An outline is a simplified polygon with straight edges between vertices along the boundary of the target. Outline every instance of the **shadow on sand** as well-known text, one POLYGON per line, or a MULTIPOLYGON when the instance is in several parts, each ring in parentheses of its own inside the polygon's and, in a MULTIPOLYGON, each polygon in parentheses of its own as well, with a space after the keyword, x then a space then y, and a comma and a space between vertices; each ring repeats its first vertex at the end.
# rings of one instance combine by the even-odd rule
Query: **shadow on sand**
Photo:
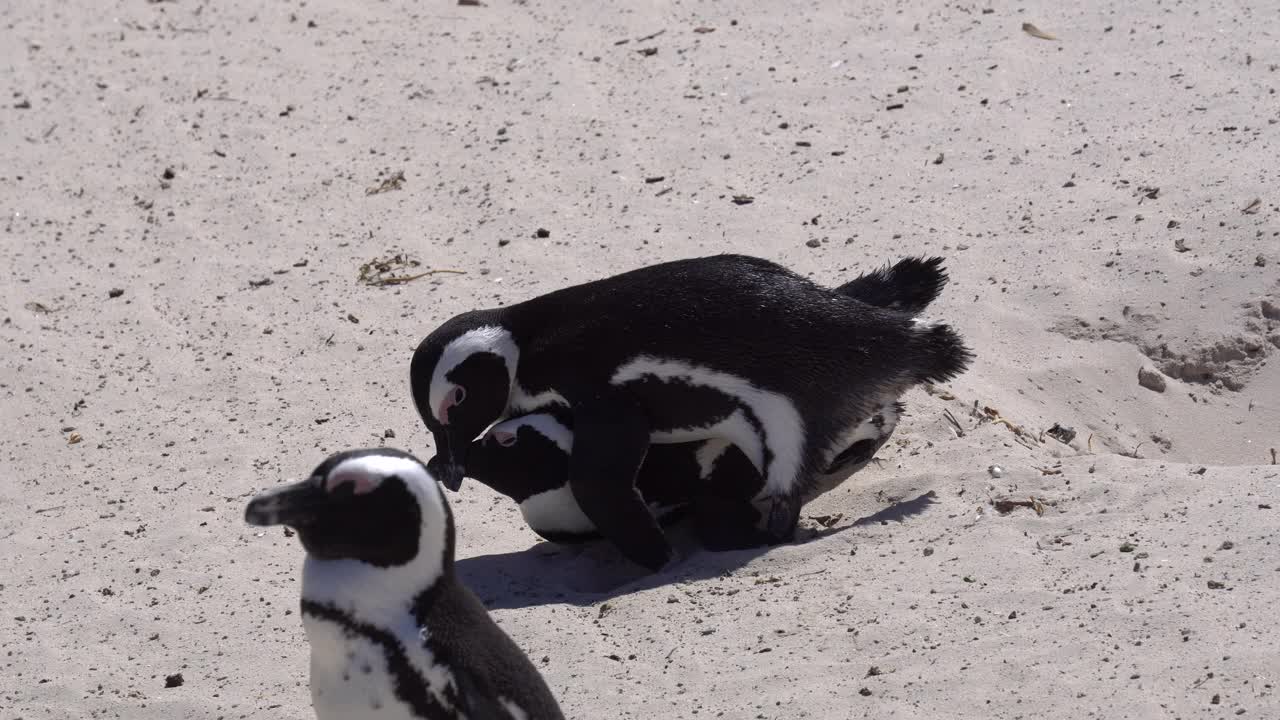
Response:
MULTIPOLYGON (((743 566, 772 549, 767 547, 725 552, 712 552, 702 549, 684 523, 668 529, 668 536, 680 559, 661 573, 651 574, 624 560, 606 542, 593 542, 580 545, 562 545, 540 542, 524 550, 459 559, 455 566, 459 578, 475 592, 489 609, 512 609, 562 603, 579 606, 589 606, 612 598, 677 582, 687 582, 721 576, 743 566)), ((930 491, 913 499, 901 501, 852 523, 825 529, 800 529, 794 545, 806 544, 858 527, 904 521, 924 512, 936 502, 934 493, 930 491)))

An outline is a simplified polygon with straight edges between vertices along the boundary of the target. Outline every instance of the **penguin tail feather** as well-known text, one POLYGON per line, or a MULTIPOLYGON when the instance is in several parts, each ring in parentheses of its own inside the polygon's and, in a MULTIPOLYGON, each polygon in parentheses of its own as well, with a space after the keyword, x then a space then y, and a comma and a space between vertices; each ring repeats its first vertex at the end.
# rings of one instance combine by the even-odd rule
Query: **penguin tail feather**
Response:
POLYGON ((917 383, 938 383, 948 381, 964 372, 972 362, 974 355, 954 329, 945 323, 930 324, 917 321, 914 331, 916 335, 916 351, 913 355, 919 360, 912 364, 912 373, 917 383))
POLYGON ((949 280, 943 265, 944 260, 940 257, 907 257, 892 265, 888 265, 858 277, 836 288, 836 291, 872 306, 903 311, 914 315, 923 311, 940 293, 949 280))

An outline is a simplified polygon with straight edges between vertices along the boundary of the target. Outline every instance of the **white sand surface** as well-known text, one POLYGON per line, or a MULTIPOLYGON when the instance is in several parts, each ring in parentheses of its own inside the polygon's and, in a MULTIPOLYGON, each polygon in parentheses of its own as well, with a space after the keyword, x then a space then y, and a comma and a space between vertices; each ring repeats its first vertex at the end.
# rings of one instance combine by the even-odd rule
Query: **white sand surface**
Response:
POLYGON ((807 509, 802 542, 764 552, 707 554, 682 541, 685 561, 664 575, 643 577, 602 546, 570 550, 536 542, 510 503, 472 482, 455 495, 461 573, 544 674, 570 718, 1280 718, 1280 474, 1272 448, 1280 446, 1280 24, 1271 1, 1014 3, 526 2, 196 2, 10 0, 0 5, 0 458, 0 720, 310 718, 305 642, 296 609, 301 551, 295 539, 245 526, 242 506, 253 492, 307 472, 330 451, 388 443, 430 457, 430 441, 408 397, 407 360, 419 339, 448 317, 661 260, 730 251, 764 255, 831 285, 906 254, 944 254, 953 281, 930 313, 957 326, 978 354, 972 369, 948 387, 909 395, 910 415, 873 465, 807 509), (392 288, 357 283, 361 264, 400 252, 441 273, 392 288), (1143 365, 1164 375, 1163 393, 1138 385, 1143 365), (1077 431, 1069 446, 1041 433, 1057 423, 1077 431), (993 500, 1039 501, 1002 515, 993 500), (367 194, 399 172, 399 188, 367 194), (1025 21, 1059 40, 1032 38, 1025 21))

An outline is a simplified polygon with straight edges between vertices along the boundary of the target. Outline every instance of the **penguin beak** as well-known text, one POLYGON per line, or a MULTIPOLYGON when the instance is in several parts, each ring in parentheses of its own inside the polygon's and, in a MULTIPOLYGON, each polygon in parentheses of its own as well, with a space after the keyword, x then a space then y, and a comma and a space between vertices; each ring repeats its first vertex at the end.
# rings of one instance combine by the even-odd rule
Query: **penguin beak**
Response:
POLYGON ((446 488, 455 492, 459 490, 465 473, 463 467, 455 463, 452 459, 437 454, 427 464, 427 471, 446 488))
POLYGON ((446 488, 455 492, 459 490, 465 474, 465 465, 467 444, 463 442, 453 442, 447 431, 433 433, 438 453, 427 462, 427 471, 446 488))
POLYGON ((317 478, 313 477, 305 480, 271 489, 260 494, 251 500, 245 510, 245 523, 256 526, 267 526, 284 525, 295 527, 305 526, 318 520, 320 512, 330 499, 317 478))

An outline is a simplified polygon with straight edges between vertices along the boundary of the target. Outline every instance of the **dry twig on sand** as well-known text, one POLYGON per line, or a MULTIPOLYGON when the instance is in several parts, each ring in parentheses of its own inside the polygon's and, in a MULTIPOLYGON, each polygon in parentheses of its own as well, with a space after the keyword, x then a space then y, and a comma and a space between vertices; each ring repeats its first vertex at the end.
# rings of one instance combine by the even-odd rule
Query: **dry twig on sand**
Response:
POLYGON ((431 269, 420 272, 408 274, 395 274, 403 271, 419 267, 421 262, 411 259, 401 252, 386 258, 376 258, 361 265, 357 282, 372 286, 386 286, 404 284, 423 277, 439 273, 466 274, 466 271, 453 269, 431 269))

